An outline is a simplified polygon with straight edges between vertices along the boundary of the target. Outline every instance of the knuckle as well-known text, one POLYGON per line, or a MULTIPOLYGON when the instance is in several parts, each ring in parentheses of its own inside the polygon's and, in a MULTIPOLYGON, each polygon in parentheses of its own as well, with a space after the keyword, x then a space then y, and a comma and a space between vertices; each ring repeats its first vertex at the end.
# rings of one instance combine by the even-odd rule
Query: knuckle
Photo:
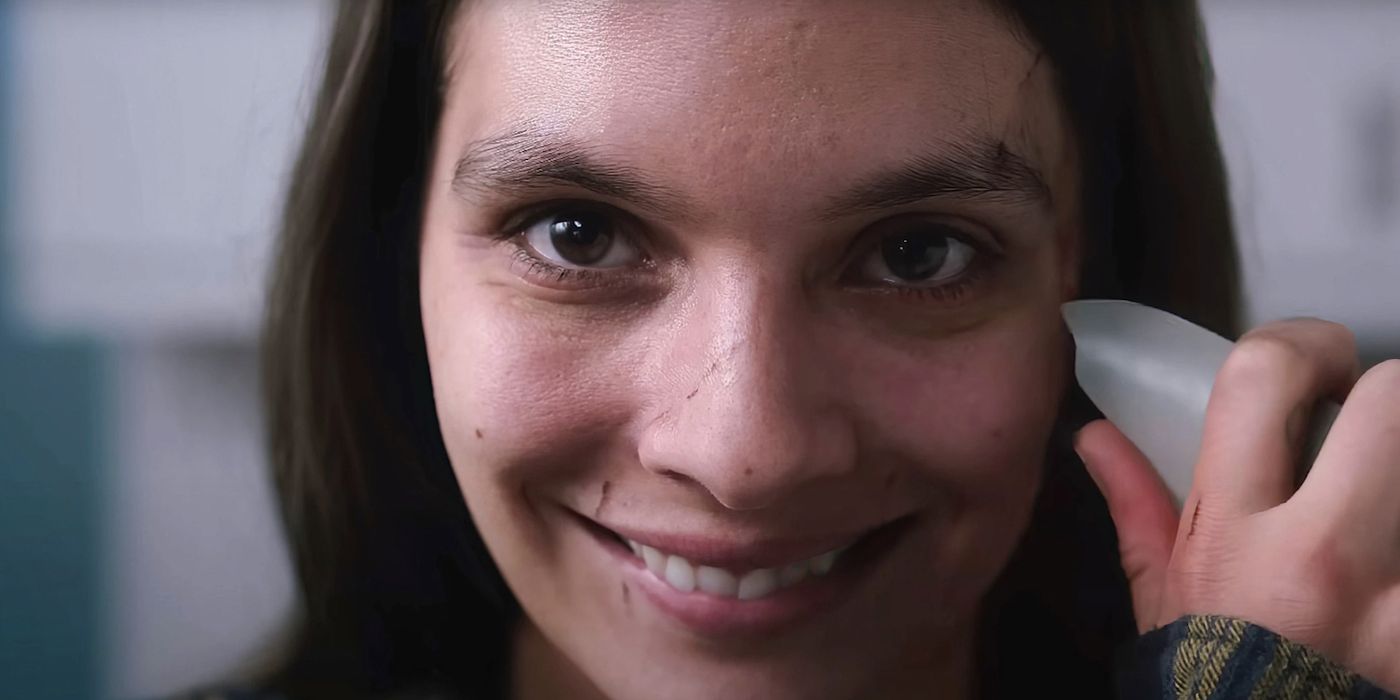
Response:
POLYGON ((1400 359, 1391 359, 1382 362, 1368 369, 1357 382, 1357 387, 1365 387, 1367 391, 1375 391, 1383 395, 1391 396, 1400 402, 1400 359))
POLYGON ((1323 324, 1328 334, 1332 339, 1334 343, 1341 344, 1354 349, 1357 343, 1354 331, 1346 325, 1340 323, 1329 321, 1318 321, 1323 324))
POLYGON ((1220 370, 1219 377, 1220 382, 1252 384, 1259 382, 1272 382, 1283 376, 1288 376, 1310 371, 1312 360, 1306 349, 1296 342, 1277 334, 1256 331, 1243 336, 1228 356, 1220 370))
POLYGON ((1318 318, 1310 317, 1298 320, 1300 327, 1305 329, 1309 332, 1315 333, 1323 337, 1328 344, 1353 346, 1355 342, 1355 335, 1349 327, 1341 323, 1318 318))
POLYGON ((1323 336, 1328 343, 1354 343, 1354 335, 1349 327, 1341 323, 1316 317, 1295 317, 1261 325, 1244 335, 1257 335, 1290 336, 1296 335, 1323 336))
POLYGON ((1373 367, 1364 373, 1350 392, 1346 402, 1355 410, 1359 407, 1368 420, 1379 430, 1400 431, 1400 360, 1389 360, 1373 367))

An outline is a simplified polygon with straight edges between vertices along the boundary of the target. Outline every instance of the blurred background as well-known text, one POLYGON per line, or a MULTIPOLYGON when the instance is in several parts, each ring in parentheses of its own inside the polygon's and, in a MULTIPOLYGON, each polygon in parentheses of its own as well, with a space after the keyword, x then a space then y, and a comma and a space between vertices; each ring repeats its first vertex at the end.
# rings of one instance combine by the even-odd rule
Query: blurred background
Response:
MULTIPOLYGON (((255 349, 261 288, 289 162, 309 108, 331 9, 329 0, 0 0, 0 696, 23 698, 155 697, 246 670, 293 612, 292 582, 270 502, 261 451, 255 349)), ((1400 0, 1203 0, 1218 76, 1218 121, 1231 171, 1251 322, 1308 314, 1344 321, 1358 333, 1367 361, 1400 355, 1400 41, 1400 0)))

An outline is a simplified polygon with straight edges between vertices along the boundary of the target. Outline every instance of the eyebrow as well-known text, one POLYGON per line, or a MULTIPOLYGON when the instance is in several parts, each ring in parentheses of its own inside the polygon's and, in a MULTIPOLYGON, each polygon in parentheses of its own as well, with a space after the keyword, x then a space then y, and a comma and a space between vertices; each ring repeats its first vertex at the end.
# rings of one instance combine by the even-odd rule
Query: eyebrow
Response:
POLYGON ((1015 204, 1048 206, 1052 203, 1050 190, 1041 174, 1023 157, 1008 148, 1004 141, 987 140, 948 146, 933 154, 916 156, 904 165, 866 177, 846 193, 831 200, 821 215, 824 220, 836 219, 856 213, 892 208, 932 198, 947 197, 975 199, 988 198, 1015 204))
MULTIPOLYGON (((464 198, 474 194, 524 194, 553 187, 575 187, 681 219, 693 219, 695 209, 681 192, 657 183, 655 177, 637 168, 601 157, 596 150, 571 140, 529 129, 516 129, 474 141, 465 147, 454 169, 452 189, 464 198)), ((1050 190, 1037 170, 1001 141, 986 140, 942 147, 937 153, 917 156, 899 166, 867 176, 843 194, 831 198, 818 216, 829 221, 855 214, 891 208, 937 197, 975 199, 990 198, 1014 204, 1050 205, 1050 190)))
POLYGON ((518 129, 469 143, 456 163, 453 179, 453 190, 463 197, 472 193, 521 194, 557 186, 573 186, 604 196, 627 201, 643 208, 665 212, 683 218, 689 215, 691 208, 681 193, 657 184, 643 170, 603 159, 592 149, 572 141, 525 129, 518 129))

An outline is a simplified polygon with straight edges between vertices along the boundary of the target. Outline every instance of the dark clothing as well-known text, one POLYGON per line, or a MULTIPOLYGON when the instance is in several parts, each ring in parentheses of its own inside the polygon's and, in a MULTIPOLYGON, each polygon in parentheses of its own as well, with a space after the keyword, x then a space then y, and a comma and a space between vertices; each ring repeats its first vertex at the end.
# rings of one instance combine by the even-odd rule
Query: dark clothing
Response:
POLYGON ((1189 616, 1141 637, 1136 643, 1132 659, 1119 678, 1120 697, 1171 700, 1254 700, 1259 699, 1296 700, 1396 700, 1393 696, 1311 650, 1256 625, 1236 619, 1211 616, 1189 616))
MULTIPOLYGON (((1118 695, 1125 700, 1400 700, 1304 646, 1262 628, 1237 619, 1211 616, 1188 616, 1139 638, 1118 678, 1118 695)), ((190 700, 285 700, 283 695, 243 690, 225 690, 194 694, 190 700)), ((427 692, 390 695, 405 700, 434 700, 458 697, 449 693, 427 692)), ((1046 696, 1055 696, 1055 689, 1046 688, 1046 696)))

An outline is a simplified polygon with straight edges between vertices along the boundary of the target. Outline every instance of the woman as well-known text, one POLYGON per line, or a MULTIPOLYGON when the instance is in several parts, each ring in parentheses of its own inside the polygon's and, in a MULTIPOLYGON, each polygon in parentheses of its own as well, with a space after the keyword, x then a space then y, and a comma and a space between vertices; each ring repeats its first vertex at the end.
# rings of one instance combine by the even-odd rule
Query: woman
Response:
POLYGON ((290 663, 269 685, 293 698, 432 693, 473 697, 749 698, 1019 696, 1046 690, 1108 696, 1117 649, 1143 631, 1143 667, 1123 677, 1127 694, 1378 691, 1334 662, 1397 689, 1396 537, 1378 495, 1400 490, 1381 467, 1396 464, 1393 364, 1359 382, 1312 479, 1291 499, 1287 436, 1317 394, 1346 394, 1356 371, 1346 330, 1316 321, 1282 323, 1252 332, 1220 376, 1185 527, 1145 461, 1109 423, 1094 422, 1076 437, 1088 473, 1068 447, 1089 411, 1074 391, 1059 305, 1078 296, 1120 296, 1161 306, 1228 333, 1235 321, 1235 263, 1194 4, 1015 1, 533 3, 482 2, 346 3, 336 24, 324 84, 290 194, 266 337, 270 433, 277 482, 306 606, 303 635, 290 663))

